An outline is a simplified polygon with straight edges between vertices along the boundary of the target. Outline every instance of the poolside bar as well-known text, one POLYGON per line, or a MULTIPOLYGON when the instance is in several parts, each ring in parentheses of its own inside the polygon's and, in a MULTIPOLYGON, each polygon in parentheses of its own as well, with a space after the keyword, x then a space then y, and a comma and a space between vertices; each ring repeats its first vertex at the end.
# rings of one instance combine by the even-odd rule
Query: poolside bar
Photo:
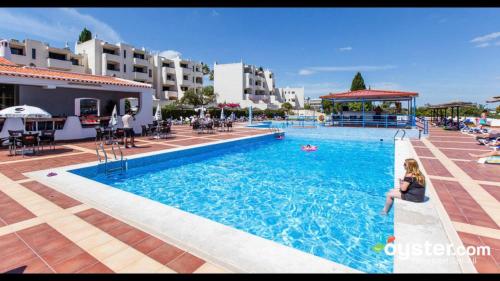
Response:
POLYGON ((340 103, 342 104, 342 110, 336 114, 332 114, 332 126, 347 126, 370 127, 383 127, 387 128, 392 127, 400 127, 407 128, 416 126, 416 97, 418 97, 418 93, 414 92, 391 91, 385 90, 373 90, 369 89, 339 93, 333 93, 319 97, 323 99, 332 101, 333 105, 340 103), (377 105, 376 110, 366 111, 366 103, 372 104, 372 102, 379 102, 394 105, 395 109, 393 114, 386 112, 385 115, 381 107, 377 105), (347 103, 361 103, 361 112, 353 111, 349 111, 347 103), (401 104, 406 103, 406 113, 402 110, 401 104))

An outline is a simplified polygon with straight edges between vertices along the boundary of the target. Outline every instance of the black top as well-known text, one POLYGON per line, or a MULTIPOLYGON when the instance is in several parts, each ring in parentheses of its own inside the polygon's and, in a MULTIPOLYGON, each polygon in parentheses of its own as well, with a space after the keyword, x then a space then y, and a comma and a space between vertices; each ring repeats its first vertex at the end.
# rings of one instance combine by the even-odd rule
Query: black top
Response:
POLYGON ((425 197, 425 186, 423 186, 417 181, 416 177, 405 177, 403 181, 410 183, 406 191, 401 191, 401 194, 402 193, 405 200, 419 202, 423 202, 425 197))

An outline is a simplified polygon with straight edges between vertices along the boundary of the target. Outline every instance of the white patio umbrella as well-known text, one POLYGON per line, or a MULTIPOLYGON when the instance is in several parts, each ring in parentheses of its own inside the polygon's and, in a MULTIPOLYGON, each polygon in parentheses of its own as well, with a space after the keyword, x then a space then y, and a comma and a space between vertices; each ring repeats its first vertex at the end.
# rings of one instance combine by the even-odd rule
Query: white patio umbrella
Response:
POLYGON ((202 106, 198 108, 195 108, 195 111, 198 111, 199 109, 200 113, 200 118, 203 118, 204 116, 204 114, 203 114, 205 110, 203 106, 202 106))
POLYGON ((220 119, 223 120, 225 119, 224 112, 224 107, 222 107, 220 119))
POLYGON ((154 138, 157 139, 161 138, 160 137, 160 131, 159 133, 160 125, 160 121, 162 120, 162 116, 160 104, 158 102, 154 118, 155 121, 157 121, 156 134, 154 138))
POLYGON ((162 115, 161 110, 159 102, 156 109, 155 117, 154 115, 154 120, 158 121, 162 120, 162 115))
POLYGON ((4 109, 0 111, 0 118, 23 118, 24 120, 24 126, 23 130, 25 131, 26 125, 26 121, 29 117, 30 119, 43 118, 52 118, 51 114, 40 108, 32 106, 23 105, 21 106, 15 106, 7 108, 4 109))
POLYGON ((109 123, 109 126, 112 128, 117 125, 118 119, 117 121, 118 115, 117 117, 117 112, 116 103, 113 109, 109 123))

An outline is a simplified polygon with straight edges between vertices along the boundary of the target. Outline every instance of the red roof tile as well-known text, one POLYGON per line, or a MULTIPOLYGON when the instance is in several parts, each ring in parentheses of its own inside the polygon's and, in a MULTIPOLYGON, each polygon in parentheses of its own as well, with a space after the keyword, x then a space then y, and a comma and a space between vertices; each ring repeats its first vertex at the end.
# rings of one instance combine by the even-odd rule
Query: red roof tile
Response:
POLYGON ((324 96, 320 96, 320 98, 325 99, 355 99, 368 98, 372 99, 379 98, 389 98, 410 97, 414 97, 418 96, 418 92, 389 91, 391 90, 373 90, 360 90, 348 92, 340 93, 331 93, 324 96))
POLYGON ((16 64, 2 57, 0 57, 0 65, 16 65, 16 64))
POLYGON ((83 83, 102 84, 133 87, 150 88, 153 87, 149 84, 113 77, 66 72, 42 68, 19 66, 4 58, 0 57, 0 75, 33 78, 55 80, 59 80, 83 83))

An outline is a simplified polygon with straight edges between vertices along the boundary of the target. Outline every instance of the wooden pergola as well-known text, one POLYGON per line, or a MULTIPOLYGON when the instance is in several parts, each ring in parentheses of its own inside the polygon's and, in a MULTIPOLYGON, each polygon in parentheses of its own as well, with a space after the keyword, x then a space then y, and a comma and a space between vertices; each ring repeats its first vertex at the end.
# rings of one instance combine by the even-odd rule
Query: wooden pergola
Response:
POLYGON ((437 119, 441 120, 447 117, 448 115, 448 109, 450 109, 450 112, 452 120, 456 116, 457 120, 457 124, 456 125, 458 131, 460 128, 460 121, 459 123, 460 117, 460 109, 461 107, 465 107, 476 106, 476 104, 475 103, 459 101, 454 101, 447 103, 439 104, 428 106, 428 108, 432 110, 431 121, 431 122, 435 122, 437 119))
POLYGON ((493 97, 485 102, 489 103, 493 103, 500 102, 500 96, 497 96, 493 97))

